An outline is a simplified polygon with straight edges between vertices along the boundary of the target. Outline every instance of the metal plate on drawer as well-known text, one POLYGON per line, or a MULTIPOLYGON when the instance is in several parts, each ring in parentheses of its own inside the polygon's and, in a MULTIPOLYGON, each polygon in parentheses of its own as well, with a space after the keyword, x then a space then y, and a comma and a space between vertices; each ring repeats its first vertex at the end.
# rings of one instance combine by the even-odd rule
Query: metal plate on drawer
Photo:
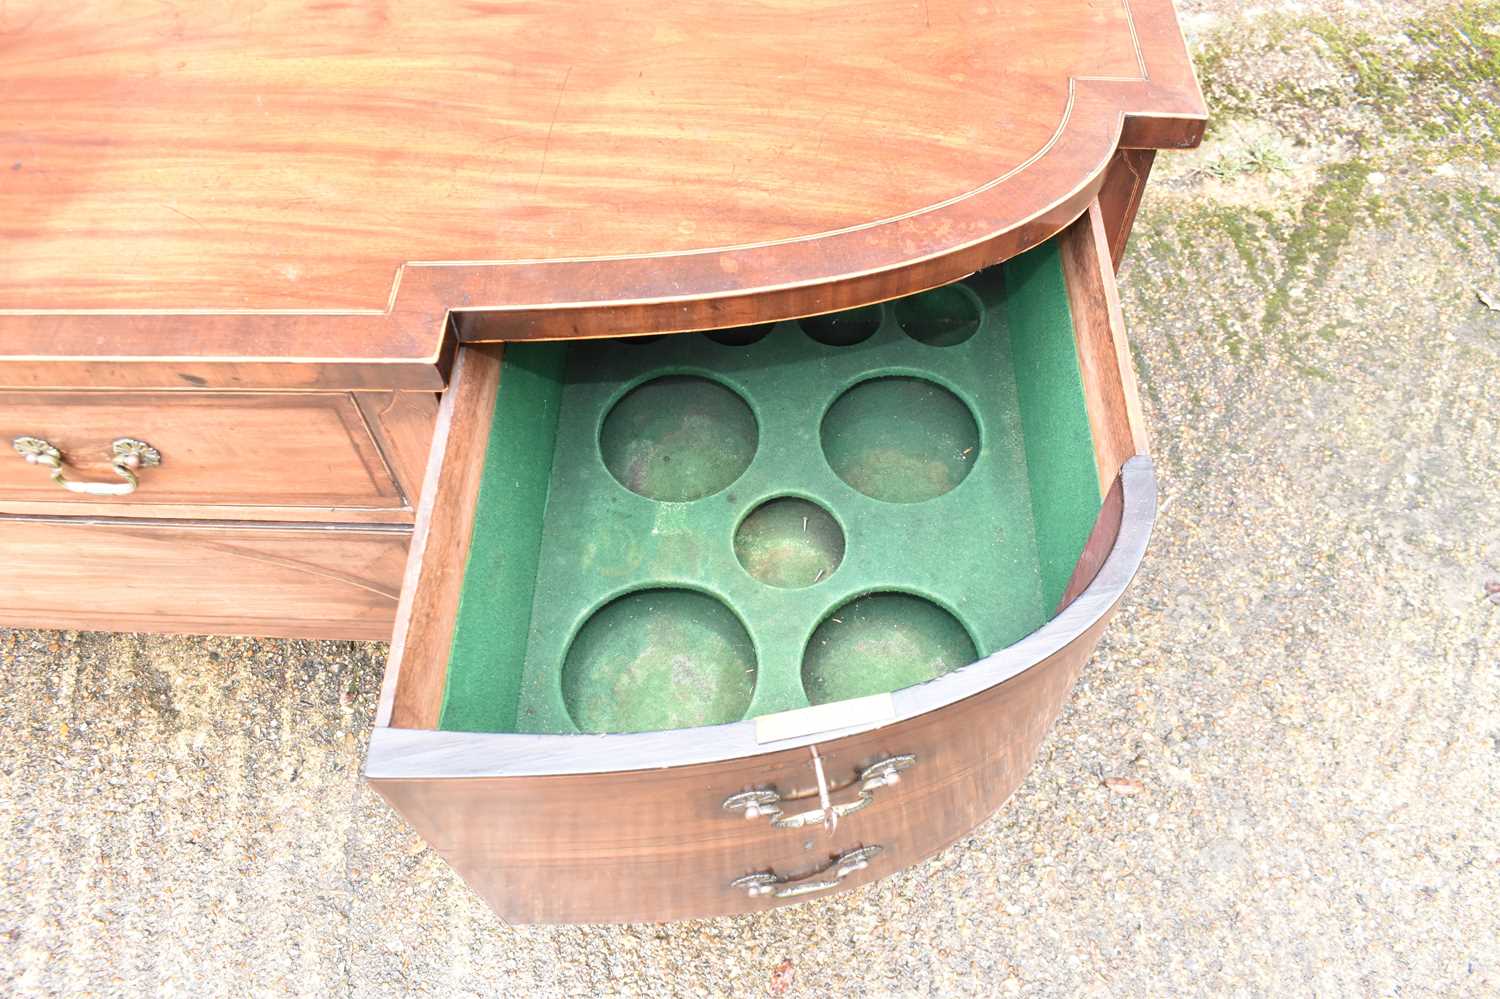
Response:
POLYGON ((890 692, 871 695, 761 716, 755 719, 757 744, 765 744, 822 733, 839 734, 884 724, 895 717, 894 701, 890 692))

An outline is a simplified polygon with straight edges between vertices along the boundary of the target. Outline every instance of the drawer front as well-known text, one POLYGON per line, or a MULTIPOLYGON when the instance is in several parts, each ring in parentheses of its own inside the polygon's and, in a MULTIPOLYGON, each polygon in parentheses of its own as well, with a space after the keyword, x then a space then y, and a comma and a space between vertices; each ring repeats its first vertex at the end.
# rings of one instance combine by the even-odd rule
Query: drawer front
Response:
POLYGON ((742 911, 749 897, 729 885, 733 879, 770 865, 783 870, 825 864, 815 837, 775 829, 721 808, 727 794, 765 778, 790 787, 810 775, 806 749, 728 763, 640 772, 519 778, 371 779, 371 783, 504 919, 519 922, 598 922, 653 921, 742 911))
POLYGON ((0 516, 0 550, 6 554, 6 570, 0 582, 0 625, 121 631, 245 634, 289 637, 387 640, 391 631, 410 534, 406 529, 363 527, 334 528, 84 521, 0 516))
MULTIPOLYGON (((515 922, 614 922, 657 921, 753 911, 838 892, 898 871, 944 848, 994 812, 1025 776, 1104 624, 1102 620, 1065 649, 1009 681, 935 711, 876 730, 818 744, 712 764, 620 773, 501 778, 372 779, 372 784, 502 917, 515 922), (780 802, 785 817, 819 806, 813 749, 821 760, 832 806, 858 800, 857 776, 879 760, 913 756, 898 783, 869 791, 870 804, 841 817, 832 831, 816 821, 797 828, 778 828, 769 814, 752 818, 723 806, 738 791, 773 788, 797 798, 780 802)), ((387 753, 403 751, 379 729, 370 754, 373 769, 387 753)), ((495 757, 482 736, 456 753, 495 757)), ((441 752, 453 767, 458 738, 441 752)), ((502 752, 515 755, 523 739, 502 752)))
MULTIPOLYGON (((732 911, 753 911, 786 903, 788 898, 817 897, 880 878, 920 862, 962 838, 997 811, 1025 777, 1107 622, 1107 616, 1066 648, 1010 680, 973 697, 889 727, 818 745, 829 774, 858 773, 868 761, 903 754, 916 758, 896 786, 877 789, 869 805, 840 819, 832 833, 816 826, 802 836, 816 839, 818 850, 830 856, 848 856, 854 851, 877 846, 880 852, 868 859, 869 866, 807 895, 778 895, 784 888, 798 889, 796 879, 767 893, 744 900, 732 911)), ((834 803, 853 800, 857 796, 847 791, 830 795, 834 803)), ((826 884, 832 880, 815 874, 807 880, 826 884)), ((795 836, 799 833, 785 829, 782 835, 795 836)))
POLYGON ((203 392, 118 393, 0 392, 0 432, 6 451, 0 455, 0 512, 38 513, 37 503, 139 516, 194 507, 258 507, 270 514, 291 509, 383 511, 386 517, 409 506, 400 484, 381 452, 356 397, 350 393, 225 393, 203 392), (51 479, 47 466, 27 462, 11 449, 11 441, 24 435, 46 441, 60 451, 64 479, 117 486, 127 480, 111 466, 111 444, 122 437, 146 442, 160 454, 160 465, 135 469, 140 485, 128 495, 98 495, 70 491, 51 479))

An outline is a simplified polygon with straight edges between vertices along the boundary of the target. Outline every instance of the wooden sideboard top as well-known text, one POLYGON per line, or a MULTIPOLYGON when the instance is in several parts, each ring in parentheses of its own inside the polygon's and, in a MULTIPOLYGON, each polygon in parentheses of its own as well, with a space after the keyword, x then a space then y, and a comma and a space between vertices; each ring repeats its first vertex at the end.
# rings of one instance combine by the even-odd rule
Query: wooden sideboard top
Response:
POLYGON ((1114 149, 1195 145, 1205 113, 1169 0, 930 0, 445 3, 185 5, 133 2, 45 5, 38 0, 0 7, 0 365, 75 359, 429 360, 436 357, 449 311, 483 314, 471 338, 561 336, 721 326, 843 307, 950 280, 1043 239, 1082 211, 1114 149))

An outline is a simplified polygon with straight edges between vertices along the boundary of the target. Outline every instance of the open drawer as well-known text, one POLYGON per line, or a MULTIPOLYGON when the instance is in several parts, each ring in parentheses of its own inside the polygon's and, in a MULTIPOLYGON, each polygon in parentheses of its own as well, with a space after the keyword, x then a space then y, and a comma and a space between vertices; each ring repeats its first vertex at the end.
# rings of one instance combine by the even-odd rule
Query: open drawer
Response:
POLYGON ((1156 500, 1102 224, 1096 206, 1048 244, 963 282, 876 307, 763 327, 639 340, 463 348, 439 415, 366 774, 374 786, 505 919, 527 922, 655 921, 745 911, 834 891, 893 872, 948 845, 990 814, 1020 782, 1145 550, 1156 500))

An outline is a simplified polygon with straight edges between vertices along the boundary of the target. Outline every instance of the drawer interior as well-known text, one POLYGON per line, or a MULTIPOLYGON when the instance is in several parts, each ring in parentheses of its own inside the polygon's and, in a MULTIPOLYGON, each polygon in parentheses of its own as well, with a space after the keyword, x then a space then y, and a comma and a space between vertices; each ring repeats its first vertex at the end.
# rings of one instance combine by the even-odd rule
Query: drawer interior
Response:
POLYGON ((920 683, 1006 646, 1039 627, 1057 608, 1101 505, 1096 460, 1060 253, 1048 244, 955 285, 847 313, 711 333, 609 341, 510 345, 506 348, 486 446, 438 720, 443 730, 536 733, 649 731, 721 723, 920 683))

